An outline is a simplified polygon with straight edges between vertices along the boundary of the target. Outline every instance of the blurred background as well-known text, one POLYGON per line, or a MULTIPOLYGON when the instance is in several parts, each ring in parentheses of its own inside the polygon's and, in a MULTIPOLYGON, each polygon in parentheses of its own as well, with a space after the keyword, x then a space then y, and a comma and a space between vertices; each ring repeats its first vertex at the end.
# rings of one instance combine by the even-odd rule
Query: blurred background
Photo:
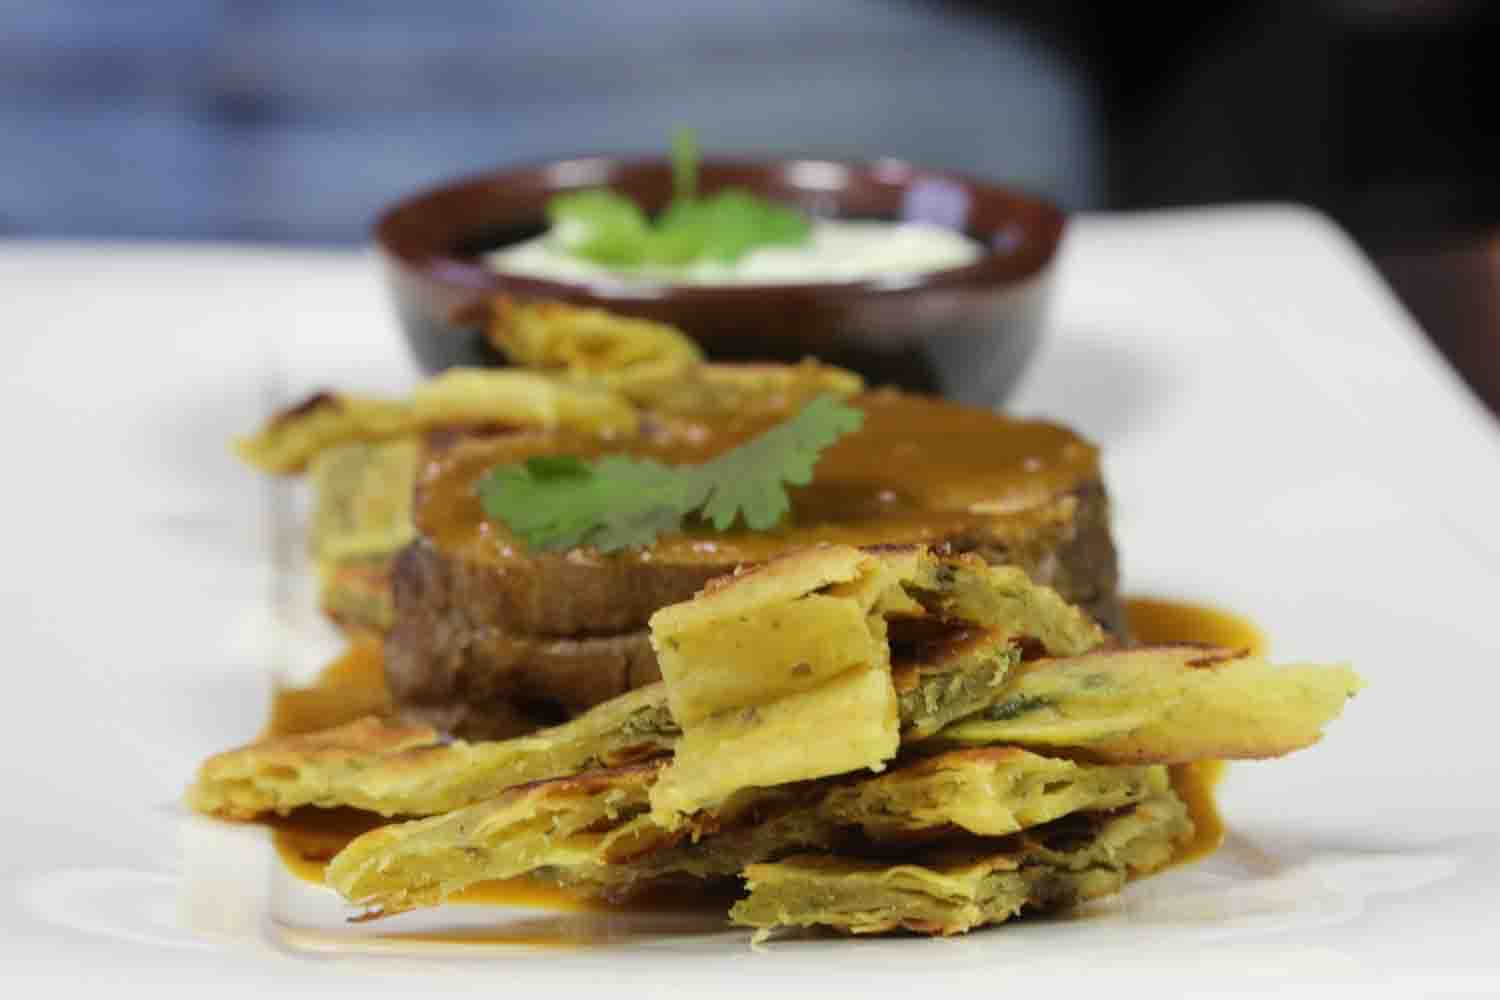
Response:
POLYGON ((1330 214, 1360 241, 1439 344, 1500 411, 1500 5, 1481 0, 1363 0, 1198 4, 1146 24, 1140 5, 1061 0, 1006 3, 950 0, 731 0, 538 3, 533 0, 301 0, 0 0, 0 236, 222 240, 359 245, 379 207, 394 197, 460 172, 578 152, 662 151, 670 128, 692 124, 708 149, 899 157, 1014 181, 1084 212, 1274 199, 1308 203, 1330 214))

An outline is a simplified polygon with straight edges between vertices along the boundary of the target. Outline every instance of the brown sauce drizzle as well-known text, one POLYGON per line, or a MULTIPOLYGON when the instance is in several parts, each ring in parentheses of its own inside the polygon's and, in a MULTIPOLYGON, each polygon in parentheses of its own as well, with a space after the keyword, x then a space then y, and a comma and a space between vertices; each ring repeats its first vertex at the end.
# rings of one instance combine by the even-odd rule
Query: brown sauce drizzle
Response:
MULTIPOLYGON (((691 563, 759 561, 789 549, 821 542, 858 545, 932 543, 987 531, 1001 513, 1041 512, 1099 476, 1096 449, 1058 424, 1012 419, 987 410, 924 397, 876 390, 852 401, 866 413, 863 429, 836 442, 820 459, 815 482, 792 490, 792 517, 771 531, 689 532, 664 536, 648 549, 612 553, 609 559, 691 563)), ((503 526, 485 518, 472 485, 493 466, 520 462, 537 454, 572 454, 588 458, 607 452, 624 452, 673 464, 701 463, 752 437, 788 415, 787 411, 759 411, 744 417, 664 421, 649 434, 623 443, 561 431, 529 431, 465 441, 432 455, 419 472, 416 517, 421 531, 444 549, 479 561, 504 562, 528 558, 503 526)))
POLYGON ((337 726, 371 714, 384 714, 392 709, 391 699, 385 683, 383 645, 380 637, 372 634, 353 637, 344 653, 323 669, 314 684, 304 687, 283 687, 276 691, 272 701, 270 716, 261 734, 261 738, 291 735, 337 726))

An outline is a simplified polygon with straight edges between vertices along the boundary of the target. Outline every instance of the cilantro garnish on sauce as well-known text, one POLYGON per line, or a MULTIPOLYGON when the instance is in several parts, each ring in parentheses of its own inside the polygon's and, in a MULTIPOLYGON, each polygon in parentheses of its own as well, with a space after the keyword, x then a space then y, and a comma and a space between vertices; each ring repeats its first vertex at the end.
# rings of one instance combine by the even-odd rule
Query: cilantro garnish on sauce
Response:
POLYGON ((660 534, 679 531, 689 516, 695 516, 726 532, 740 517, 752 531, 773 528, 791 509, 786 485, 807 485, 824 448, 863 425, 863 412, 829 395, 813 399, 796 415, 715 458, 697 465, 668 466, 648 458, 612 455, 591 461, 572 456, 540 456, 519 464, 495 468, 476 486, 484 511, 534 548, 557 550, 586 544, 605 551, 652 544, 660 534))

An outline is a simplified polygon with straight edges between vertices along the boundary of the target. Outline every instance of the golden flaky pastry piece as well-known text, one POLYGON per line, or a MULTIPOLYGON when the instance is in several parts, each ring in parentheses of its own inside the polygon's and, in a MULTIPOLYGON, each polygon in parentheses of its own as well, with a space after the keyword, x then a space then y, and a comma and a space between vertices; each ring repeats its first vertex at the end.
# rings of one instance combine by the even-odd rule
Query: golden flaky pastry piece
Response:
POLYGON ((617 390, 647 411, 667 418, 704 419, 790 413, 819 395, 850 398, 864 390, 864 379, 847 370, 808 359, 792 364, 742 362, 697 364, 671 376, 656 374, 640 376, 618 385, 617 390))
MULTIPOLYGON (((272 738, 213 756, 201 767, 188 799, 198 811, 241 820, 268 813, 285 813, 302 806, 352 806, 391 816, 429 816, 478 801, 514 785, 565 775, 593 766, 608 766, 671 753, 682 733, 669 712, 665 686, 659 683, 617 697, 560 726, 505 741, 444 741, 434 729, 371 717, 350 725, 306 735, 272 738)), ((924 734, 963 705, 976 712, 993 698, 996 684, 1019 658, 1019 650, 1006 638, 987 633, 958 639, 958 653, 934 641, 923 648, 936 651, 920 662, 907 658, 897 668, 902 733, 924 734)))
MULTIPOLYGON (((679 643, 669 657, 677 673, 695 677, 678 691, 690 717, 710 723, 700 744, 704 782, 721 781, 714 802, 744 788, 784 783, 714 764, 744 749, 738 735, 758 727, 770 747, 820 747, 800 734, 809 728, 840 734, 850 722, 838 701, 800 698, 807 691, 845 690, 802 683, 823 673, 835 680, 864 674, 879 701, 877 738, 885 737, 886 684, 893 691, 899 744, 967 747, 1006 744, 1118 763, 1160 763, 1215 757, 1268 757, 1311 744, 1362 683, 1346 666, 1276 666, 1228 651, 1191 647, 1101 649, 1088 654, 1023 660, 1023 648, 1052 652, 1032 637, 1049 634, 1061 649, 1095 640, 1097 629, 1021 575, 950 559, 935 560, 944 572, 917 573, 932 558, 918 550, 879 553, 877 562, 898 576, 923 577, 893 592, 859 588, 882 579, 861 552, 834 548, 813 559, 771 563, 768 571, 740 574, 667 617, 660 639, 679 643), (782 611, 840 620, 864 657, 892 657, 887 678, 854 660, 843 670, 847 649, 821 647, 831 634, 787 631, 782 611), (929 618, 910 617, 920 604, 950 610, 957 592, 991 623, 986 627, 960 621, 958 631, 922 632, 929 618), (890 653, 869 642, 877 628, 862 609, 878 604, 890 614, 890 653), (746 690, 732 671, 736 666, 766 679, 765 687, 746 690), (975 596, 986 580, 1008 598, 986 605, 975 596), (767 631, 728 627, 742 613, 767 631), (916 625, 919 639, 900 638, 916 625)), ((322 733, 264 741, 214 756, 202 766, 189 800, 200 811, 241 818, 310 805, 353 806, 389 815, 428 815, 458 808, 519 784, 673 753, 682 737, 665 684, 655 684, 612 699, 566 724, 503 742, 444 742, 433 729, 372 720, 322 733)), ((813 755, 796 781, 829 773, 828 758, 813 755)))
POLYGON ((514 365, 560 375, 573 381, 596 382, 614 388, 644 379, 670 378, 703 361, 702 352, 693 340, 671 325, 558 302, 525 302, 499 296, 488 303, 487 340, 514 365))
POLYGON ((466 886, 488 878, 511 878, 541 867, 554 866, 586 871, 611 859, 645 851, 674 836, 642 818, 648 808, 647 793, 658 767, 648 763, 625 768, 597 770, 516 787, 488 802, 424 819, 379 828, 355 839, 330 862, 325 877, 329 885, 381 916, 434 904, 466 886))
POLYGON ((487 339, 514 364, 558 376, 574 383, 591 384, 617 391, 637 405, 658 415, 686 417, 789 411, 820 394, 848 397, 862 390, 864 381, 852 372, 810 360, 794 365, 775 363, 706 363, 698 344, 675 326, 559 302, 525 303, 502 296, 488 303, 487 339))
POLYGON ((1194 646, 1162 646, 1097 651, 1070 658, 1032 660, 1011 672, 989 707, 939 733, 938 741, 976 746, 1004 743, 1044 750, 1084 752, 1094 761, 1176 763, 1202 759, 1270 758, 1311 746, 1364 683, 1349 666, 1312 664, 1277 665, 1232 651, 1194 646))
MULTIPOLYGON (((588 766, 617 764, 675 750, 682 732, 662 683, 621 695, 560 726, 502 742, 439 741, 435 730, 375 720, 306 737, 267 740, 217 755, 202 766, 190 800, 201 811, 241 818, 308 805, 349 805, 389 815, 429 815, 476 801, 515 784, 568 774, 588 766), (395 733, 416 741, 391 750, 385 744, 395 733)), ((790 630, 784 611, 811 629, 824 612, 845 623, 847 634, 863 641, 858 654, 884 664, 891 654, 874 634, 885 629, 881 614, 899 615, 898 629, 929 614, 894 581, 932 559, 950 567, 943 581, 925 580, 915 592, 921 600, 940 601, 950 588, 990 578, 987 566, 964 558, 939 559, 920 549, 883 550, 875 557, 847 547, 828 547, 799 558, 772 561, 764 571, 742 573, 679 609, 664 635, 681 646, 672 661, 681 665, 726 652, 722 643, 759 642, 756 632, 721 628, 723 614, 759 600, 764 606, 760 620, 793 645, 781 649, 788 683, 748 695, 724 671, 704 670, 679 690, 688 716, 705 721, 727 703, 750 696, 757 713, 782 695, 799 693, 807 675, 820 676, 798 653, 808 634, 790 630), (870 572, 855 586, 856 566, 870 572)), ((885 739, 887 706, 893 706, 897 742, 925 737, 955 719, 982 710, 993 700, 1006 673, 1021 657, 1020 636, 1070 634, 1080 641, 1100 633, 1079 611, 1041 594, 1005 605, 1018 613, 990 616, 991 625, 940 631, 913 643, 901 643, 894 662, 866 681, 879 701, 881 738, 885 739)), ((831 651, 836 679, 848 675, 849 652, 831 651)), ((778 714, 758 715, 774 739, 778 714)), ((834 732, 848 732, 849 717, 839 716, 834 732)), ((817 710, 838 713, 848 706, 829 704, 817 710)), ((1000 577, 1026 580, 1018 571, 1005 571, 1000 577)), ((767 655, 780 648, 762 641, 767 655)))
POLYGON ((328 866, 327 882, 354 903, 386 915, 419 906, 432 905, 475 882, 529 875, 621 892, 667 877, 714 878, 737 874, 747 865, 798 850, 833 847, 859 833, 872 844, 918 842, 957 828, 979 836, 1003 836, 1083 810, 1119 809, 1161 792, 1166 780, 1163 768, 1074 764, 1007 747, 940 755, 861 782, 834 780, 744 792, 719 808, 696 815, 691 829, 668 829, 649 814, 649 787, 659 772, 651 766, 592 772, 515 788, 497 798, 446 815, 389 826, 358 837, 328 866))
POLYGON ((236 440, 236 452, 248 463, 266 472, 301 473, 314 456, 326 448, 357 441, 384 441, 443 427, 565 428, 603 436, 634 434, 640 414, 627 399, 605 388, 584 384, 573 384, 533 371, 454 368, 418 385, 406 400, 383 399, 338 393, 320 393, 278 415, 253 436, 236 440))
POLYGON ((899 861, 859 859, 824 853, 794 855, 775 862, 749 865, 744 874, 750 894, 731 908, 731 920, 764 933, 783 927, 827 927, 847 933, 866 934, 901 929, 929 934, 955 935, 985 924, 1001 922, 1026 911, 1055 910, 1119 891, 1128 877, 1156 870, 1171 860, 1177 845, 1192 833, 1191 821, 1183 804, 1159 778, 1157 794, 1124 810, 1080 813, 1005 838, 913 853, 899 861))
POLYGON ((269 813, 285 814, 301 806, 350 806, 389 816, 421 816, 451 811, 523 783, 572 774, 590 767, 615 765, 667 753, 678 734, 666 711, 664 692, 656 685, 625 694, 561 726, 509 741, 472 743, 444 740, 435 729, 369 717, 334 729, 266 740, 213 756, 202 765, 187 798, 197 811, 242 820, 269 813))
POLYGON ((415 538, 412 503, 421 450, 417 437, 410 435, 382 441, 354 441, 326 448, 313 455, 306 468, 316 501, 309 533, 309 551, 318 571, 320 607, 336 622, 348 628, 389 629, 395 616, 391 577, 393 556, 415 538))
MULTIPOLYGON (((1054 656, 1084 651, 1103 643, 1103 631, 1084 614, 1013 567, 994 567, 973 556, 940 557, 918 546, 865 549, 832 545, 804 550, 711 582, 695 599, 663 608, 651 618, 651 635, 674 716, 684 731, 672 764, 652 792, 653 810, 664 823, 713 806, 742 788, 765 787, 862 770, 880 770, 902 742, 902 701, 894 668, 888 622, 923 619, 982 632, 990 649, 1029 640, 1054 656)), ((907 700, 906 733, 914 738, 936 727, 922 724, 939 714, 955 718, 986 705, 982 686, 965 698, 907 700)), ((1005 668, 993 655, 965 665, 988 670, 993 685, 1005 668)))

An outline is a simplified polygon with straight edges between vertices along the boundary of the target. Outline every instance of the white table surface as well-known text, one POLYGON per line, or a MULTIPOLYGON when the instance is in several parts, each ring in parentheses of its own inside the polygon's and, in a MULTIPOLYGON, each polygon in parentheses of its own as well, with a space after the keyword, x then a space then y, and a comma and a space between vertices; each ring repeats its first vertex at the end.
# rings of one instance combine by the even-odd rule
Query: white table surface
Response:
POLYGON ((414 380, 369 254, 212 246, 0 243, 0 318, 9 352, 1 369, 8 539, 0 614, 12 678, 1 746, 0 982, 93 983, 116 992, 427 992, 475 986, 572 992, 1007 990, 1170 996, 1173 989, 1294 993, 1356 985, 1367 995, 1500 994, 1500 755, 1493 743, 1500 689, 1500 433, 1343 235, 1315 214, 1270 207, 1077 220, 1067 236, 1049 337, 1010 407, 1067 421, 1104 447, 1127 591, 1211 601, 1247 614, 1270 634, 1277 658, 1350 659, 1371 682, 1321 746, 1285 761, 1233 769, 1222 800, 1238 845, 1275 861, 1260 874, 1242 856, 1136 884, 1104 923, 1015 925, 948 943, 898 939, 685 952, 636 947, 546 958, 380 959, 298 955, 268 939, 258 890, 269 878, 269 857, 255 829, 226 831, 187 817, 177 801, 198 760, 259 728, 279 638, 269 611, 280 585, 268 554, 277 541, 264 484, 230 458, 225 442, 314 385, 396 391, 414 380))

